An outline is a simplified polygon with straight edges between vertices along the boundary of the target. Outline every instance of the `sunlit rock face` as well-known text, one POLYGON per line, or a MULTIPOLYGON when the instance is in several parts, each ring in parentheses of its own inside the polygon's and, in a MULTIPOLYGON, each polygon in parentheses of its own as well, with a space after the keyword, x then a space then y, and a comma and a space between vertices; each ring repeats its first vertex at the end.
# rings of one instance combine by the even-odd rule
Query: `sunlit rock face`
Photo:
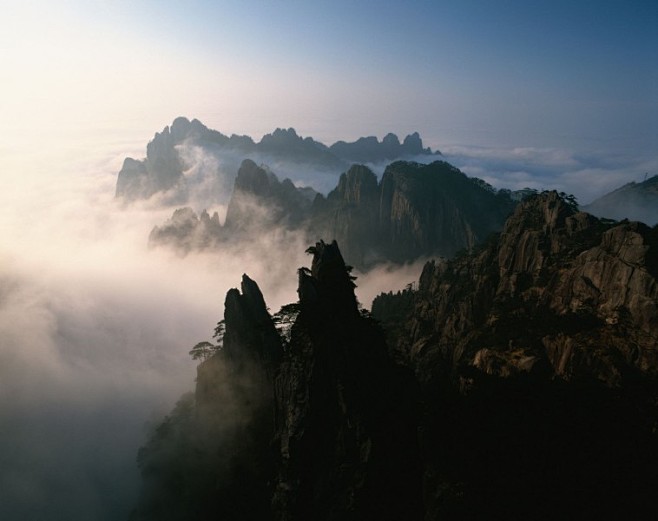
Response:
MULTIPOLYGON (((446 350, 455 364, 471 364, 480 349, 526 354, 539 364, 549 363, 557 374, 568 379, 588 375, 615 386, 630 369, 648 369, 656 366, 656 344, 651 332, 658 328, 658 291, 655 278, 658 268, 655 264, 656 230, 639 223, 612 224, 603 222, 588 214, 579 212, 553 191, 523 202, 508 220, 499 237, 475 256, 427 265, 421 278, 419 291, 427 296, 414 316, 407 342, 419 362, 432 350, 446 350), (593 357, 594 353, 602 350, 615 356, 593 357)), ((479 355, 480 363, 491 356, 479 355)))
POLYGON ((552 191, 531 198, 519 205, 501 232, 476 254, 427 264, 416 288, 380 296, 373 302, 373 316, 381 319, 389 331, 389 348, 395 357, 414 369, 427 409, 420 431, 425 465, 424 484, 427 519, 500 518, 553 519, 566 509, 579 518, 605 517, 611 513, 641 516, 652 508, 651 490, 658 482, 653 469, 658 462, 657 410, 658 384, 658 231, 640 223, 610 223, 581 212, 552 191))

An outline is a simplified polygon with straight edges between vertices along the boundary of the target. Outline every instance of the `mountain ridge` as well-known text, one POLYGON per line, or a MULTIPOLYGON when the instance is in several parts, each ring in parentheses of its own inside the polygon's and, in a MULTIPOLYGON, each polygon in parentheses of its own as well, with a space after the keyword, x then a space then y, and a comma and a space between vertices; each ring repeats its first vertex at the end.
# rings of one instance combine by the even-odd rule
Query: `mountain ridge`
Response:
POLYGON ((601 217, 619 220, 627 219, 644 222, 649 225, 658 224, 658 174, 639 182, 631 182, 622 186, 584 206, 584 210, 601 217))
POLYGON ((244 160, 239 170, 223 227, 197 217, 190 208, 187 212, 189 220, 183 223, 174 218, 152 231, 149 240, 150 246, 169 245, 183 252, 217 246, 246 234, 253 239, 277 226, 303 233, 309 238, 323 236, 339 241, 345 253, 360 270, 381 262, 403 263, 425 256, 437 255, 450 256, 461 250, 471 250, 491 233, 499 230, 516 203, 508 191, 497 191, 480 181, 470 178, 448 163, 436 161, 427 165, 398 161, 388 165, 380 182, 370 169, 363 165, 353 165, 339 177, 337 187, 325 196, 306 189, 297 188, 287 179, 281 181, 264 166, 257 166, 252 160, 244 160))
MULTIPOLYGON (((501 231, 472 253, 427 263, 416 286, 375 298, 371 314, 357 306, 353 279, 336 243, 319 241, 309 248, 311 267, 298 270, 298 300, 271 317, 256 283, 243 275, 242 291, 231 289, 226 296, 224 344, 198 367, 196 397, 180 403, 140 451, 139 463, 145 486, 131 521, 182 519, 377 520, 558 519, 567 514, 579 519, 641 518, 654 511, 658 450, 658 228, 631 222, 611 223, 582 212, 555 192, 544 192, 519 203, 501 231), (285 335, 276 324, 291 323, 285 335)), ((360 195, 344 183, 351 200, 360 195)))
POLYGON ((269 134, 265 134, 258 143, 248 136, 225 135, 218 131, 210 129, 198 120, 178 117, 147 143, 146 158, 139 160, 126 157, 117 177, 115 197, 125 202, 149 198, 157 194, 165 195, 170 203, 187 202, 196 182, 201 182, 187 172, 194 167, 193 161, 186 157, 185 151, 193 150, 210 156, 217 164, 202 173, 203 180, 212 185, 211 191, 215 200, 220 200, 224 191, 229 188, 233 180, 233 174, 242 160, 248 158, 274 165, 282 164, 325 174, 337 175, 353 162, 364 162, 380 163, 394 159, 424 155, 441 155, 428 148, 423 148, 422 141, 417 132, 408 135, 401 144, 395 134, 388 134, 381 142, 375 137, 361 138, 351 143, 340 141, 328 147, 310 137, 303 138, 292 128, 278 128, 269 134))

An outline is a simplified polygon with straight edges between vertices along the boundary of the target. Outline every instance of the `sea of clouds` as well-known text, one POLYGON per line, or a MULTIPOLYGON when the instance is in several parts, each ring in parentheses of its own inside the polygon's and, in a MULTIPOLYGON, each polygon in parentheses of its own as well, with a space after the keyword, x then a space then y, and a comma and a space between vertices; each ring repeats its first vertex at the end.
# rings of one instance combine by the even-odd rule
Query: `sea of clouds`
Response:
MULTIPOLYGON (((55 147, 4 161, 0 199, 0 519, 99 520, 126 519, 135 502, 140 480, 134 458, 150 425, 161 420, 182 393, 193 389, 196 364, 187 353, 195 343, 209 338, 216 322, 222 318, 226 290, 238 286, 243 272, 258 282, 272 311, 296 299, 297 268, 310 263, 304 238, 295 234, 267 234, 260 241, 182 257, 165 249, 148 250, 147 240, 150 229, 169 218, 174 208, 151 200, 123 207, 114 200, 115 178, 125 155, 138 156, 146 143, 104 142, 101 136, 95 142, 65 150, 55 147)), ((515 149, 451 146, 442 148, 443 159, 499 188, 553 188, 575 194, 583 203, 658 168, 657 160, 611 154, 595 156, 554 149, 515 149)), ((357 276, 358 299, 367 307, 378 293, 402 288, 419 277, 423 261, 401 267, 385 266, 357 276)), ((189 177, 217 166, 197 150, 189 152, 189 177)), ((196 210, 223 211, 203 190, 195 191, 190 205, 196 210)), ((306 171, 304 185, 313 182, 306 171)), ((316 186, 329 185, 324 177, 316 186)), ((289 174, 274 170, 281 179, 289 174)))

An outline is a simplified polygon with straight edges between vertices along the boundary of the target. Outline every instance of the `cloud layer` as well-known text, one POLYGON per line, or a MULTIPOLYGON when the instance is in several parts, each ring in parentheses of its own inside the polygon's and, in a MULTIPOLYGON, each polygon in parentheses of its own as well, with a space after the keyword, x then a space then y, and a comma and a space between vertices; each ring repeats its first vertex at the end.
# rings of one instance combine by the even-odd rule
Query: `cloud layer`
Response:
POLYGON ((441 148, 446 160, 458 167, 469 176, 482 178, 497 188, 508 188, 514 190, 528 187, 540 190, 553 189, 576 195, 580 203, 585 204, 631 181, 641 181, 646 173, 658 173, 658 158, 649 154, 643 155, 607 151, 599 152, 580 152, 569 149, 525 147, 521 148, 483 147, 454 145, 441 148))
MULTIPOLYGON (((22 173, 0 179, 0 468, 0 519, 100 520, 126 518, 135 500, 139 479, 135 462, 136 450, 144 441, 147 423, 160 421, 182 393, 192 389, 196 366, 187 353, 195 343, 209 338, 216 322, 222 318, 225 291, 238 285, 243 272, 258 282, 272 311, 296 299, 297 268, 310 263, 304 239, 291 233, 271 233, 252 243, 228 246, 217 252, 180 257, 171 251, 147 249, 147 236, 154 225, 163 223, 173 212, 155 199, 119 209, 113 198, 116 174, 127 151, 140 150, 144 144, 117 142, 112 146, 93 144, 63 157, 60 148, 42 149, 32 165, 20 160, 3 164, 4 171, 22 173)), ((658 168, 657 161, 609 154, 589 155, 555 149, 513 148, 442 147, 446 160, 500 188, 553 188, 576 194, 582 203, 658 168)), ((366 308, 379 292, 402 288, 419 277, 423 261, 401 267, 385 266, 358 276, 357 296, 366 308)), ((218 166, 197 150, 188 150, 188 177, 204 179, 218 166)), ((221 210, 203 190, 191 191, 193 209, 221 210)), ((313 173, 292 171, 293 179, 308 185, 313 173)), ((323 176, 316 186, 335 187, 323 176)), ((282 179, 292 173, 273 169, 282 179)))

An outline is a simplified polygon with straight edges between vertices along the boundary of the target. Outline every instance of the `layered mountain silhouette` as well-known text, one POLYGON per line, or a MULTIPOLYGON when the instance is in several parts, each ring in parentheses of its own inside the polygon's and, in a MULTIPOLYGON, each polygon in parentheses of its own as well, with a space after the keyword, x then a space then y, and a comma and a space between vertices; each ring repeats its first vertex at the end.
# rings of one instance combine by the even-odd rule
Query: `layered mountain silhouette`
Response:
POLYGON ((190 519, 371 520, 562 519, 644 518, 655 510, 658 460, 658 228, 631 222, 615 224, 579 211, 553 191, 532 196, 517 206, 500 232, 471 254, 427 263, 417 285, 376 298, 371 315, 356 304, 353 279, 336 242, 311 246, 312 267, 299 269, 298 301, 271 317, 257 284, 245 275, 240 289, 227 292, 219 345, 199 366, 196 387, 150 435, 138 458, 144 484, 132 521, 190 519))
POLYGON ((658 224, 658 174, 639 183, 632 182, 625 185, 583 207, 583 209, 597 216, 619 220, 627 219, 641 221, 651 225, 658 224))
POLYGON ((361 138, 351 143, 340 141, 328 147, 310 137, 303 138, 293 129, 277 129, 256 142, 250 136, 226 135, 208 128, 199 121, 179 117, 155 136, 147 145, 146 158, 141 160, 126 158, 118 175, 116 187, 116 197, 124 201, 143 199, 159 194, 169 203, 184 203, 199 189, 212 201, 222 201, 225 195, 229 193, 238 165, 247 158, 288 171, 299 170, 301 175, 337 175, 354 162, 384 163, 392 160, 438 154, 423 146, 420 136, 416 132, 408 136, 402 142, 393 134, 387 134, 381 143, 376 137, 361 138))
POLYGON ((500 230, 505 220, 516 204, 509 191, 497 191, 479 180, 470 178, 446 162, 438 161, 427 165, 410 162, 394 162, 387 167, 380 181, 370 169, 361 165, 354 165, 340 177, 337 187, 325 197, 307 188, 297 188, 287 179, 281 182, 273 173, 249 160, 245 160, 239 169, 224 225, 220 227, 218 215, 211 218, 205 211, 198 217, 190 208, 177 210, 169 221, 153 230, 149 240, 151 245, 170 245, 182 251, 219 246, 227 242, 256 238, 274 227, 297 230, 309 237, 323 236, 338 240, 345 253, 357 267, 364 268, 383 261, 404 262, 431 255, 453 256, 459 250, 471 250, 491 233, 500 230))

